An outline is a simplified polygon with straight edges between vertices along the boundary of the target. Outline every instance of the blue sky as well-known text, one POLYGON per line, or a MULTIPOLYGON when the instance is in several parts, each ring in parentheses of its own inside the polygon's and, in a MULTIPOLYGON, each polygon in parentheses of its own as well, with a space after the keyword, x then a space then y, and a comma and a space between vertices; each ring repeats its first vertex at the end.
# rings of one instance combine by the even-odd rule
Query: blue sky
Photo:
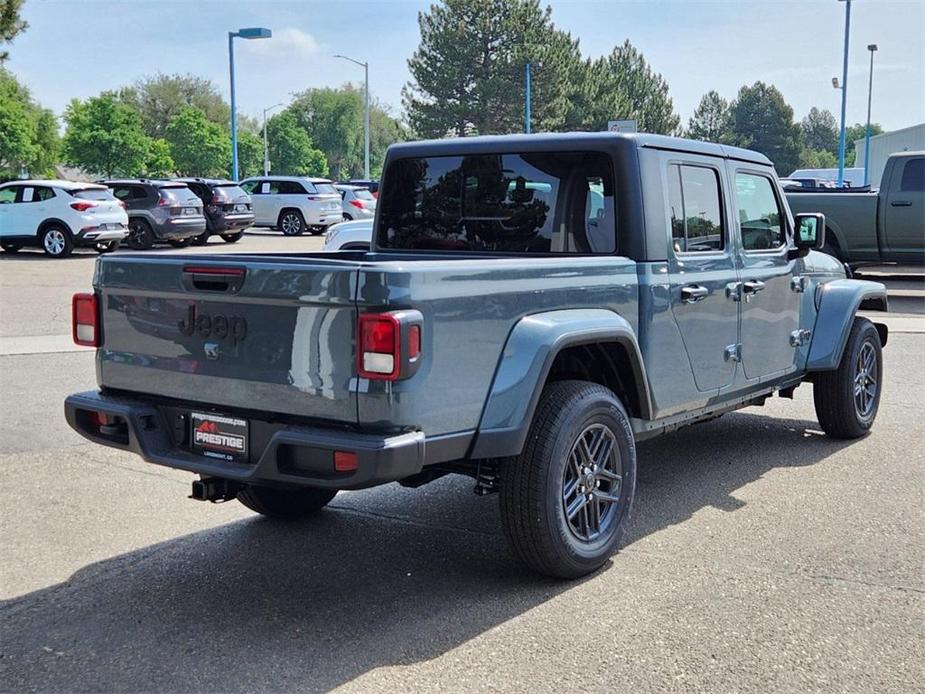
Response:
MULTIPOLYGON (((227 30, 245 26, 268 26, 275 32, 273 40, 236 42, 238 110, 253 116, 302 89, 362 80, 362 68, 332 57, 337 52, 370 62, 371 93, 400 112, 400 90, 408 78, 407 59, 419 43, 417 13, 430 5, 416 0, 289 2, 270 0, 180 2, 172 0, 117 2, 106 0, 27 0, 23 14, 31 27, 13 43, 8 67, 26 83, 40 102, 60 114, 71 97, 86 97, 154 73, 191 72, 214 80, 228 97, 227 30)), ((651 65, 668 79, 675 106, 685 124, 703 93, 712 88, 731 99, 742 84, 762 80, 778 85, 800 119, 812 105, 828 108, 838 117, 840 93, 831 86, 831 76, 840 75, 845 3, 832 0, 696 1, 552 0, 554 23, 579 39, 584 56, 601 56, 628 37, 642 52, 651 65)), ((921 0, 857 0, 853 1, 848 100, 848 123, 865 121, 869 43, 880 44, 875 60, 873 119, 891 130, 925 121, 925 3, 921 0)))

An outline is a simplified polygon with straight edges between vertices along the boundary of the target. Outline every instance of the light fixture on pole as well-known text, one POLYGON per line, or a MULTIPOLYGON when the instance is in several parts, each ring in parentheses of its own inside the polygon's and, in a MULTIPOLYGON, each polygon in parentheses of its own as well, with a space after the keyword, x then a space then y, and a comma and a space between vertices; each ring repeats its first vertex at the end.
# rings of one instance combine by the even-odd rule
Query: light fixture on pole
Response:
POLYGON ((870 62, 869 85, 868 101, 867 118, 865 134, 865 150, 864 183, 865 186, 869 184, 870 154, 871 122, 872 79, 873 75, 873 66, 874 54, 878 49, 877 44, 870 44, 866 47, 870 53, 870 62))
POLYGON ((846 3, 843 60, 843 71, 840 89, 842 90, 841 99, 841 111, 837 185, 839 188, 843 186, 844 180, 845 157, 846 151, 846 105, 850 27, 850 18, 851 4, 852 0, 838 0, 846 3))
POLYGON ((228 32, 228 40, 230 79, 230 89, 231 113, 230 117, 231 127, 232 153, 231 178, 236 181, 238 180, 238 160, 236 114, 236 105, 234 59, 233 42, 234 38, 253 39, 263 39, 272 37, 272 30, 265 28, 254 27, 240 29, 236 32, 228 32))
POLYGON ((365 122, 364 171, 364 178, 370 181, 370 106, 368 62, 362 62, 346 56, 338 54, 333 57, 347 60, 363 67, 365 72, 365 85, 364 89, 365 95, 365 122))
POLYGON ((268 176, 270 165, 268 153, 267 119, 267 114, 273 110, 284 105, 283 103, 279 103, 270 107, 263 109, 263 129, 264 151, 264 176, 268 176))

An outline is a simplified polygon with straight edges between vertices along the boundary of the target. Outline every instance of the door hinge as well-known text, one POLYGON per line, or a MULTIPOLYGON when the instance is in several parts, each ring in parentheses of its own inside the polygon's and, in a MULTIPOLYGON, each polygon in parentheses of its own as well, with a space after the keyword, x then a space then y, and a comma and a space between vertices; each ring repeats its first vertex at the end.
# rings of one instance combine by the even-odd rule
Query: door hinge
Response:
POLYGON ((741 352, 742 344, 733 344, 727 346, 724 350, 724 360, 726 361, 741 362, 741 352))
POLYGON ((808 283, 808 277, 802 275, 793 277, 790 284, 791 290, 797 293, 803 293, 805 290, 808 283))
POLYGON ((809 343, 813 331, 806 329, 799 329, 790 333, 790 343, 792 347, 798 347, 809 343))

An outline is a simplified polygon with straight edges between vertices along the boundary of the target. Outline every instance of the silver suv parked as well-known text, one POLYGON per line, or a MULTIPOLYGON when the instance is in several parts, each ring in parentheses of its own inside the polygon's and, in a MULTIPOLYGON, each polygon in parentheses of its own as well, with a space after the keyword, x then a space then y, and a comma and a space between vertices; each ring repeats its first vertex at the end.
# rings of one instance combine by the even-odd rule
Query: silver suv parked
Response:
POLYGON ((203 202, 184 183, 173 181, 142 179, 104 180, 100 182, 112 189, 113 195, 124 203, 129 219, 129 234, 124 242, 135 250, 149 249, 157 242, 165 242, 176 247, 185 247, 206 230, 206 219, 203 213, 203 202))
POLYGON ((294 236, 302 234, 307 229, 314 233, 322 233, 330 226, 343 220, 341 196, 335 189, 331 181, 327 179, 290 176, 264 176, 245 179, 239 186, 251 196, 256 226, 267 226, 281 230, 285 235, 294 236))

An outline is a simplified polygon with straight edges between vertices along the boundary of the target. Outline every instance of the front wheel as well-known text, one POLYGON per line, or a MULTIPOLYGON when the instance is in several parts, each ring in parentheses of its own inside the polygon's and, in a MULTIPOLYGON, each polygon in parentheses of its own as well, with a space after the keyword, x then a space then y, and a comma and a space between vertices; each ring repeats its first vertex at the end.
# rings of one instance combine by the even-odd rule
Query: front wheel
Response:
POLYGON ((824 432, 831 437, 841 439, 854 439, 865 435, 872 426, 879 408, 883 370, 882 365, 882 347, 877 329, 868 319, 858 317, 854 320, 838 369, 816 373, 813 384, 814 404, 819 423, 824 432))
POLYGON ((636 459, 634 439, 626 410, 613 392, 598 384, 581 381, 559 381, 547 386, 538 405, 522 455, 502 463, 500 503, 504 532, 513 551, 524 563, 540 573, 559 578, 576 578, 598 569, 616 550, 629 517, 635 489, 636 459))
POLYGON ((43 249, 48 256, 56 258, 63 258, 69 256, 72 252, 74 247, 70 232, 66 229, 56 224, 48 226, 43 232, 41 237, 43 249))
POLYGON ((265 516, 286 520, 296 520, 317 512, 329 503, 337 495, 337 490, 314 488, 282 489, 252 485, 248 485, 238 492, 237 499, 246 507, 265 516))
POLYGON ((281 214, 279 221, 279 226, 285 236, 296 236, 300 235, 304 232, 306 225, 303 217, 301 213, 292 209, 281 214))

